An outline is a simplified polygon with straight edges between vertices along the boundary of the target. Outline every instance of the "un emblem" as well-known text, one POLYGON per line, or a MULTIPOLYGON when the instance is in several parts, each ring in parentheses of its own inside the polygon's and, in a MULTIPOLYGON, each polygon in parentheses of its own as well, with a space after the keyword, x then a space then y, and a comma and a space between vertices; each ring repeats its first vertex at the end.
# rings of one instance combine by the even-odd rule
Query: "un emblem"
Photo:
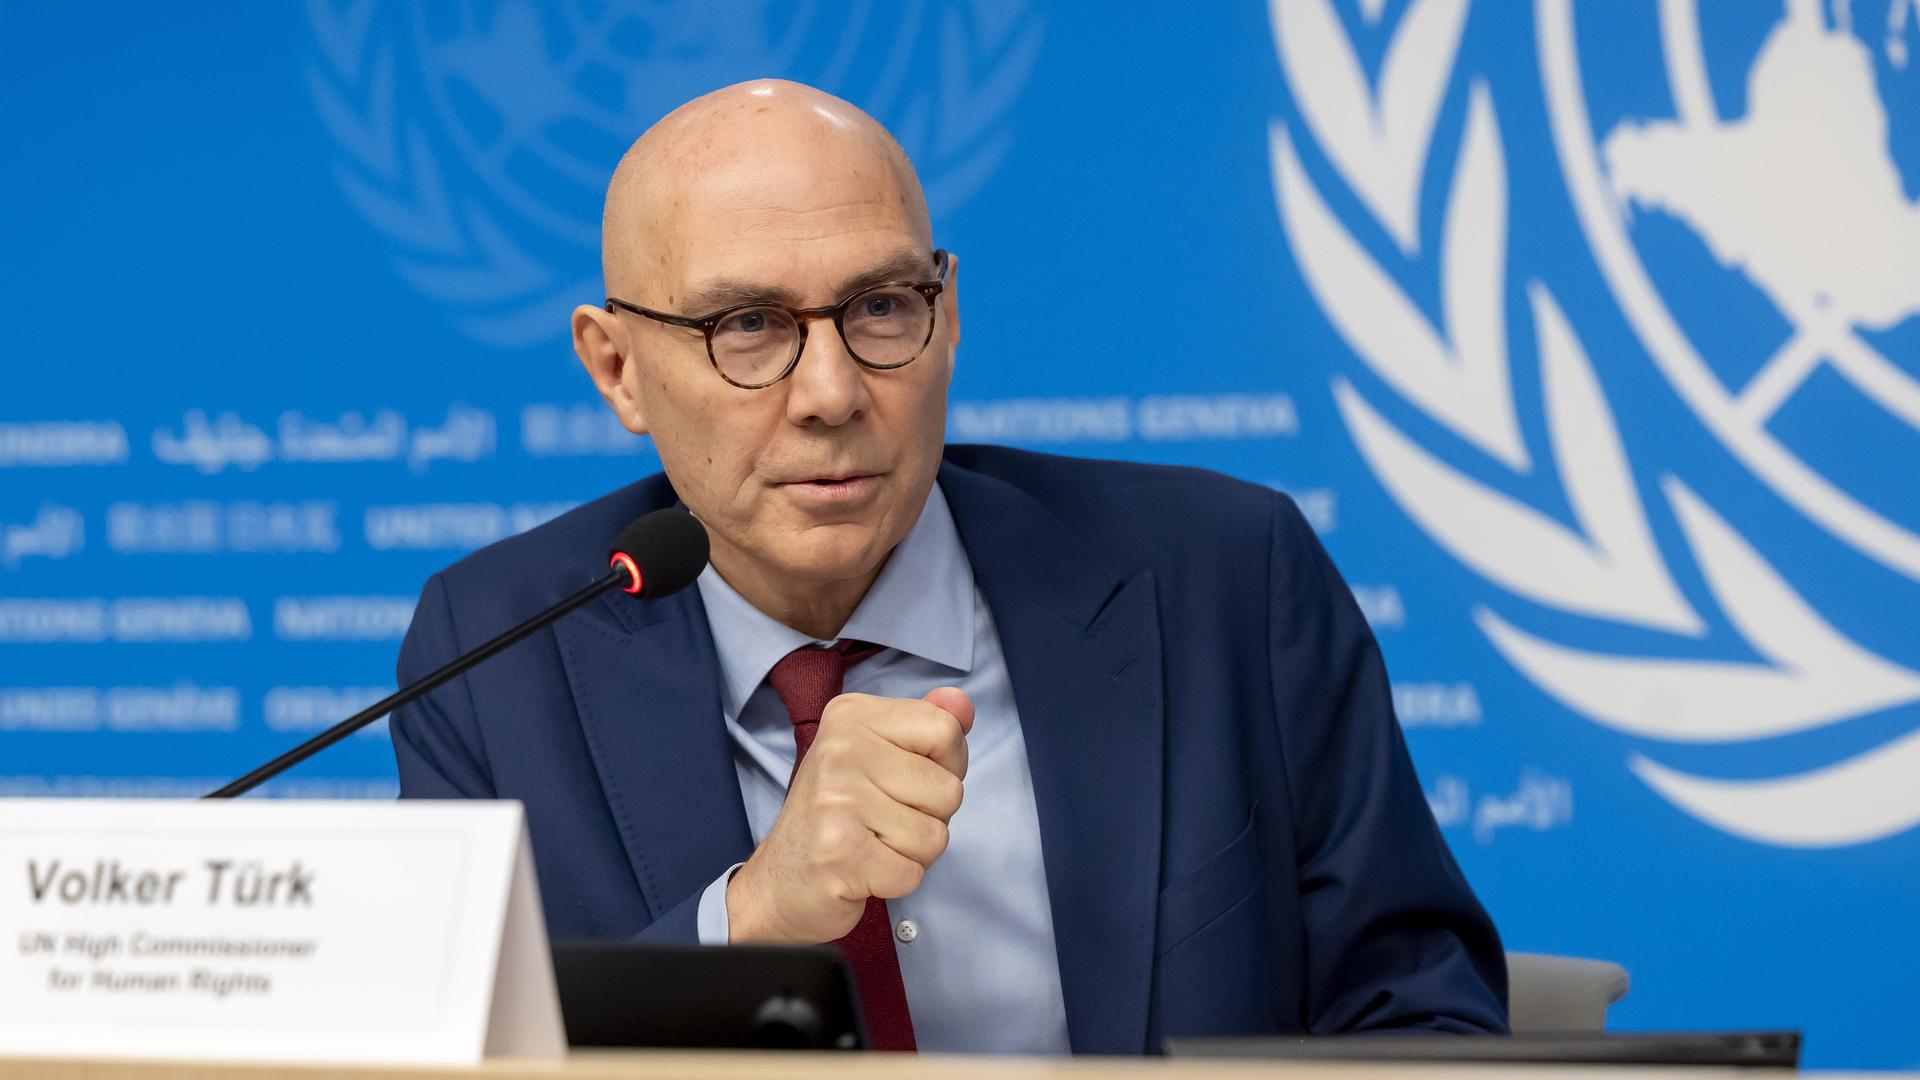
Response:
POLYGON ((570 307, 598 295, 598 225, 605 182, 621 152, 648 124, 685 100, 732 82, 763 76, 791 77, 848 98, 889 126, 918 166, 935 219, 971 196, 989 177, 1013 141, 1004 119, 1037 61, 1043 26, 1024 0, 840 5, 692 0, 599 4, 554 0, 462 0, 458 3, 390 5, 368 0, 308 0, 316 48, 307 81, 319 117, 340 150, 334 174, 347 200, 393 244, 396 270, 416 290, 449 311, 459 329, 481 344, 512 349, 563 335, 570 307))
MULTIPOLYGON (((1308 287, 1359 363, 1448 440, 1412 435, 1357 381, 1337 373, 1331 387, 1344 424, 1380 484, 1435 543, 1507 595, 1602 627, 1580 641, 1527 629, 1486 603, 1473 620, 1506 661, 1574 713, 1645 743, 1733 748, 1820 730, 1920 702, 1920 672, 1846 634, 1795 585, 1834 566, 1784 566, 1688 483, 1686 466, 1651 469, 1644 489, 1574 315, 1539 277, 1510 281, 1510 188, 1504 137, 1489 82, 1457 71, 1469 0, 1412 0, 1392 28, 1377 78, 1368 78, 1333 0, 1269 0, 1278 54, 1299 118, 1270 129, 1271 172, 1282 225, 1308 287), (1450 170, 1432 168, 1443 101, 1464 80, 1466 105, 1450 170), (1738 638, 1746 660, 1701 660, 1686 639, 1706 639, 1715 624, 1738 638), (1400 282, 1420 273, 1438 276, 1440 303, 1431 315, 1400 282), (1539 404, 1515 397, 1514 359, 1538 365, 1539 404), (1562 511, 1514 496, 1548 473, 1562 511), (1438 235, 1421 230, 1422 195, 1438 184, 1438 235), (1520 410, 1537 407, 1546 447, 1528 446, 1520 410), (1673 523, 1685 551, 1662 549, 1654 515, 1673 523), (1332 193, 1308 169, 1309 152, 1345 187, 1332 193), (1674 576, 1680 558, 1702 584, 1690 598, 1674 576), (1509 319, 1509 288, 1526 303, 1509 319)), ((1910 55, 1920 4, 1800 0, 1737 9, 1755 23, 1709 50, 1693 0, 1662 0, 1643 41, 1668 86, 1669 112, 1616 116, 1634 95, 1607 86, 1608 116, 1596 115, 1593 79, 1632 61, 1618 45, 1583 52, 1573 0, 1535 0, 1538 58, 1550 135, 1575 216, 1611 302, 1677 399, 1761 491, 1920 601, 1919 386, 1913 374, 1920 349, 1920 167, 1898 125, 1920 119, 1888 103, 1920 99, 1910 55), (1809 438, 1808 414, 1873 439, 1809 438), (1712 71, 1706 56, 1737 57, 1738 70, 1712 71)), ((1677 768, 1652 751, 1628 751, 1627 768, 1677 808, 1729 833, 1776 846, 1832 847, 1870 842, 1920 825, 1920 731, 1908 729, 1831 761, 1772 756, 1772 775, 1731 778, 1677 768)), ((1365 0, 1359 21, 1379 27, 1386 4, 1365 0)))

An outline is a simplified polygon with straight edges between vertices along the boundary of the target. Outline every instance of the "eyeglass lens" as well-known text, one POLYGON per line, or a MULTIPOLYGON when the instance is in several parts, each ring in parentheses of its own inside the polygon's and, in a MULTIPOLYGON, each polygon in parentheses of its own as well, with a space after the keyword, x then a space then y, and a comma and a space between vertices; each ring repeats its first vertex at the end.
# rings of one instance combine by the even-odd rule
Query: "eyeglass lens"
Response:
MULTIPOLYGON (((922 293, 905 286, 884 286, 860 294, 848 303, 842 323, 845 345, 858 360, 874 367, 895 367, 913 359, 928 341, 934 312, 922 293)), ((714 363, 726 378, 741 385, 757 385, 778 377, 794 357, 800 345, 800 331, 792 316, 779 307, 757 306, 734 311, 713 328, 711 343, 714 363)))

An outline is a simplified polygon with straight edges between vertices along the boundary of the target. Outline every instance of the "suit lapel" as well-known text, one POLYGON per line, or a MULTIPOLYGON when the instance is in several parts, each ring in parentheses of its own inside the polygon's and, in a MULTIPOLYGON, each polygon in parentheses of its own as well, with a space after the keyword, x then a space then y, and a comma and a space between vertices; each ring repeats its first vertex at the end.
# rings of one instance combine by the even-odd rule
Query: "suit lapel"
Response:
POLYGON ((603 790, 648 909, 655 919, 709 884, 723 869, 751 854, 752 844, 721 711, 717 662, 699 592, 690 588, 671 597, 643 604, 617 592, 554 625, 575 703, 603 790))
POLYGON ((1027 495, 1004 482, 948 464, 939 476, 981 590, 994 616, 1019 708, 1034 786, 1071 1045, 1075 1052, 1140 1053, 1146 1042, 1161 861, 1163 687, 1155 585, 1149 570, 1125 574, 1099 565, 1084 544, 1027 495))

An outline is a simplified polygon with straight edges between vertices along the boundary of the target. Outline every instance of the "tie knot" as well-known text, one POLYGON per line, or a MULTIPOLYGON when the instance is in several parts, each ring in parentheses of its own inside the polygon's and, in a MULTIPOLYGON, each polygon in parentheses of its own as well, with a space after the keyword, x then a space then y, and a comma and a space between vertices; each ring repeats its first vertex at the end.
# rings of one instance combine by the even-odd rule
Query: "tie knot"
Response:
POLYGON ((794 650, 778 661, 768 675, 769 682, 789 712, 790 719, 795 726, 819 722, 828 703, 842 692, 846 670, 881 651, 879 645, 844 638, 834 646, 824 647, 809 645, 794 650))

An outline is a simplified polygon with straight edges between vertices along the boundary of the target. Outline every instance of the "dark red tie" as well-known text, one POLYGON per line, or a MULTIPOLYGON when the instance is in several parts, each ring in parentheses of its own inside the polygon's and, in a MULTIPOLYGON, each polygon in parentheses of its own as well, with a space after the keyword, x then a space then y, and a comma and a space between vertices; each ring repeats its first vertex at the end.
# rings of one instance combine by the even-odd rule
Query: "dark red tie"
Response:
MULTIPOLYGON (((915 1051, 916 1047, 912 1022, 893 939, 891 920, 885 900, 870 896, 855 928, 836 943, 849 958, 873 1050, 915 1051)), ((882 650, 880 646, 845 639, 832 648, 809 646, 794 650, 777 663, 767 678, 785 705, 794 726, 796 745, 795 771, 813 743, 826 705, 842 692, 846 670, 882 650)))

